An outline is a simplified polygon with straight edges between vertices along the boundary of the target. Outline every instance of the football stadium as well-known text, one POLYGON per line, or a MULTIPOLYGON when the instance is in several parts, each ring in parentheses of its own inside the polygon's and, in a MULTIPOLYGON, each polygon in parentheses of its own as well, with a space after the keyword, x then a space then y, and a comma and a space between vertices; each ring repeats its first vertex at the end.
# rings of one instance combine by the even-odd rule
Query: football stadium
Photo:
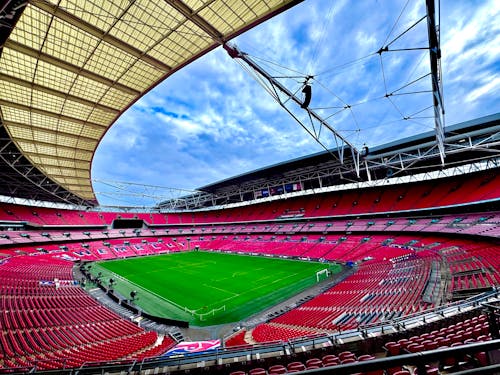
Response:
MULTIPOLYGON (((383 12, 346 19, 355 36, 327 42, 333 28, 343 21, 342 12, 364 2, 327 2, 328 11, 312 12, 314 0, 170 0, 160 1, 0 0, 0 374, 225 374, 230 375, 303 374, 500 374, 500 109, 498 98, 498 56, 486 60, 470 53, 468 67, 497 66, 494 75, 460 75, 453 69, 445 70, 441 40, 448 38, 440 0, 408 0, 389 12, 387 2, 373 3, 383 12), (156 165, 140 162, 142 171, 133 182, 103 181, 113 191, 99 191, 99 176, 107 139, 122 148, 124 163, 107 163, 106 171, 133 169, 125 153, 134 131, 122 126, 131 113, 151 130, 159 117, 172 120, 175 139, 193 138, 189 150, 199 158, 188 164, 176 159, 173 147, 148 150, 179 175, 193 184, 168 188, 169 194, 141 193, 128 189, 157 189, 173 183, 158 180, 155 186, 139 177, 157 173, 156 165), (183 91, 200 118, 174 113, 175 105, 187 106, 183 99, 170 97, 172 108, 152 103, 168 91, 183 91), (262 28, 274 22, 276 35, 293 34, 297 41, 313 34, 316 41, 289 47, 262 28), (229 142, 210 151, 201 147, 207 139, 194 132, 206 127, 229 142), (334 64, 322 54, 326 44, 357 53, 334 64), (445 111, 444 78, 449 78, 462 100, 445 111), (476 105, 486 91, 491 93, 486 112, 471 118, 467 107, 476 105), (212 78, 221 85, 237 82, 231 95, 202 87, 212 78), (225 112, 235 121, 214 126, 206 116, 222 116, 225 112), (282 48, 295 55, 288 63, 273 61, 282 48), (231 164, 233 148, 254 163, 231 164), (213 99, 211 111, 196 100, 197 91, 213 99), (286 15, 301 28, 283 32, 286 15), (384 38, 369 29, 372 18, 382 21, 373 30, 384 29, 384 38), (249 128, 247 136, 235 137, 233 131, 243 124, 249 128), (248 134, 262 129, 260 149, 248 134), (232 78, 214 78, 218 69, 232 71, 232 78), (243 98, 255 98, 256 110, 248 109, 243 98), (469 79, 483 82, 480 89, 469 89, 469 79), (313 51, 307 69, 299 58, 313 51), (324 19, 308 27, 303 20, 324 19), (191 175, 190 164, 197 164, 196 175, 191 175), (161 88, 172 81, 174 90, 161 88), (268 47, 268 58, 258 57, 268 47), (139 198, 140 203, 122 200, 139 198)), ((498 27, 486 30, 493 51, 498 51, 498 27)), ((489 14, 498 16, 498 6, 491 3, 489 14)), ((461 43, 447 43, 451 50, 461 43)))

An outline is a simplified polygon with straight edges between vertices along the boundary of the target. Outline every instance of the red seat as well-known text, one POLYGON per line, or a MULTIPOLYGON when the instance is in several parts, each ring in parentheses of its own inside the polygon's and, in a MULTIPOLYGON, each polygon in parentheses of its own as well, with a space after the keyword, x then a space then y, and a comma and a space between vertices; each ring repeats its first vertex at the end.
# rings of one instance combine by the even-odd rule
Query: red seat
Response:
POLYGON ((268 370, 268 374, 271 375, 275 375, 286 374, 287 372, 287 368, 282 365, 272 365, 268 370))
POLYGON ((287 368, 289 372, 293 370, 295 370, 302 371, 306 369, 306 367, 303 363, 296 361, 297 362, 292 362, 287 365, 287 368))
POLYGON ((267 373, 265 369, 261 368, 255 368, 253 370, 252 368, 249 372, 248 371, 249 375, 267 375, 267 373))
POLYGON ((425 341, 422 343, 424 346, 425 350, 432 350, 437 349, 439 345, 437 341, 432 341, 428 340, 430 341, 425 341))
POLYGON ((411 343, 413 344, 408 345, 407 350, 411 353, 416 353, 424 351, 425 349, 424 345, 416 343, 411 343))
POLYGON ((323 366, 324 365, 326 365, 328 363, 334 363, 334 361, 337 365, 339 363, 339 359, 337 356, 330 354, 322 357, 323 366))
POLYGON ((329 360, 324 362, 323 363, 323 367, 330 367, 339 365, 341 363, 337 360, 329 360))
POLYGON ((356 359, 352 358, 347 358, 341 361, 342 366, 344 364, 357 362, 356 359))
POLYGON ((316 358, 311 358, 306 361, 306 367, 309 368, 312 366, 315 366, 322 367, 322 361, 320 359, 316 358))
POLYGON ((485 352, 481 352, 474 354, 474 357, 480 366, 488 366, 489 364, 488 358, 485 352))
POLYGON ((354 358, 355 360, 355 354, 349 351, 340 352, 338 356, 341 361, 345 360, 343 359, 354 358))
POLYGON ((375 357, 371 355, 367 354, 366 355, 362 355, 358 357, 358 361, 364 361, 371 360, 375 359, 375 357))
POLYGON ((398 341, 398 342, 403 350, 404 349, 408 346, 408 344, 411 342, 407 339, 401 339, 399 340, 398 341))
POLYGON ((397 342, 389 342, 385 344, 385 348, 387 349, 387 353, 392 356, 397 355, 399 355, 401 351, 401 344, 397 342))
POLYGON ((312 365, 310 366, 309 367, 308 365, 307 370, 316 369, 320 369, 321 367, 322 366, 312 365))

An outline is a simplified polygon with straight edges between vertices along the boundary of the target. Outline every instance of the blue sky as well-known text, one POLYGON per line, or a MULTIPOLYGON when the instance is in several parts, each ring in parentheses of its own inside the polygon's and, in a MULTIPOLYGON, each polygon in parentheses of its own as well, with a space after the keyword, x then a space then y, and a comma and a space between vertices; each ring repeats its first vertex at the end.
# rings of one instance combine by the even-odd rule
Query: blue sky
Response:
MULTIPOLYGON (((377 145, 433 129, 430 88, 428 52, 424 50, 376 53, 382 47, 390 43, 390 49, 417 48, 427 44, 427 26, 423 21, 396 40, 400 34, 425 14, 424 0, 370 0, 356 1, 306 0, 297 6, 238 37, 232 41, 274 75, 298 77, 281 81, 292 91, 300 90, 305 75, 313 75, 311 108, 315 109, 349 141, 357 147, 377 145), (383 96, 387 93, 404 94, 391 96, 389 100, 383 96), (343 109, 347 104, 353 108, 343 109)), ((237 62, 232 60, 222 48, 218 48, 173 75, 141 99, 117 121, 102 140, 94 157, 92 169, 92 179, 120 181, 192 190, 210 183, 259 168, 323 150, 264 90, 237 62)), ((442 64, 446 120, 448 125, 498 112, 500 108, 500 24, 500 2, 494 1, 441 0, 441 34, 442 64)), ((141 195, 172 197, 176 194, 163 189, 143 188, 135 185, 125 188, 132 194, 110 197, 102 192, 117 189, 94 181, 94 189, 101 204, 150 205, 156 200, 141 195)), ((333 147, 332 138, 324 138, 327 145, 333 147)))

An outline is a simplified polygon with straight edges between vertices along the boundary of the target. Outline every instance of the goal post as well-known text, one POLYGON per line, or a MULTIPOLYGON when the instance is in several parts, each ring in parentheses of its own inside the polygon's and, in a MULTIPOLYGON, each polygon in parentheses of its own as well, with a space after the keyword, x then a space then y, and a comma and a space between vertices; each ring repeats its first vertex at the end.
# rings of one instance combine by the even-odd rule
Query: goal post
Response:
POLYGON ((198 318, 200 321, 204 321, 205 316, 215 316, 215 314, 221 311, 226 311, 226 305, 224 305, 218 308, 214 308, 211 310, 207 312, 203 313, 199 313, 196 311, 202 310, 204 309, 192 310, 191 310, 186 307, 184 307, 184 311, 189 313, 194 317, 198 318))
POLYGON ((320 279, 327 279, 330 275, 330 271, 326 268, 322 270, 316 272, 316 278, 317 282, 320 282, 320 279))

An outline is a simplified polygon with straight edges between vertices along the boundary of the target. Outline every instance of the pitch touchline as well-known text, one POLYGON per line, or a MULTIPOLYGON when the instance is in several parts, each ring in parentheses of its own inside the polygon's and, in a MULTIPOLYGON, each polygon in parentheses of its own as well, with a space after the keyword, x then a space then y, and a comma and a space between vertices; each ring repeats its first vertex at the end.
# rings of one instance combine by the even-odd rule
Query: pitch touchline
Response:
POLYGON ((120 279, 124 282, 131 284, 139 289, 141 289, 149 293, 166 302, 176 307, 182 311, 184 312, 184 307, 181 306, 172 301, 171 301, 160 295, 154 292, 127 279, 111 271, 107 270, 109 272, 119 279, 120 279))

